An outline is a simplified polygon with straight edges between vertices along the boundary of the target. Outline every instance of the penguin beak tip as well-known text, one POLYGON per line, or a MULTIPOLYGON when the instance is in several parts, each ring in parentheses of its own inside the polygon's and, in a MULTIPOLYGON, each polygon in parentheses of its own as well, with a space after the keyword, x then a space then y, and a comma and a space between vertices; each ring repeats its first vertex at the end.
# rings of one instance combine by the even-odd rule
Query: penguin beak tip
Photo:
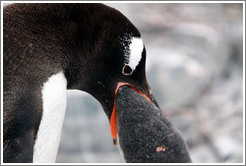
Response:
POLYGON ((114 146, 117 146, 117 140, 113 138, 113 142, 114 146))

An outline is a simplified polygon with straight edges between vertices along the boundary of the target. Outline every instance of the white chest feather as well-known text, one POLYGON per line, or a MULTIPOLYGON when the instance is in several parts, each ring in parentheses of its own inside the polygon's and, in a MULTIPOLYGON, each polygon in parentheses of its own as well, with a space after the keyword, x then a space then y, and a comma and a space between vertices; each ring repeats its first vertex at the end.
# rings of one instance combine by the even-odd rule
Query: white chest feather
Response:
POLYGON ((55 162, 58 149, 59 145, 61 132, 65 114, 67 97, 66 93, 67 81, 65 78, 64 74, 61 72, 50 77, 46 83, 44 83, 42 90, 43 112, 42 117, 37 135, 36 141, 35 141, 33 157, 33 162, 38 163, 46 163, 55 162))

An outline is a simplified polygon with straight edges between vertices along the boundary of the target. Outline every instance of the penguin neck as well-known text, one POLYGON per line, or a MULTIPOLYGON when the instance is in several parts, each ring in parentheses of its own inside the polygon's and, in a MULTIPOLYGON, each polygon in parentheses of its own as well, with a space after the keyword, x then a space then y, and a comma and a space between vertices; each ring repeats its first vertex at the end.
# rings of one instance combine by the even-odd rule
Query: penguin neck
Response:
POLYGON ((53 75, 43 84, 42 91, 42 99, 43 109, 42 116, 36 138, 34 146, 33 157, 33 162, 38 163, 46 163, 55 162, 58 150, 63 123, 65 114, 67 98, 66 90, 67 86, 67 81, 63 73, 59 71, 59 73, 53 75))

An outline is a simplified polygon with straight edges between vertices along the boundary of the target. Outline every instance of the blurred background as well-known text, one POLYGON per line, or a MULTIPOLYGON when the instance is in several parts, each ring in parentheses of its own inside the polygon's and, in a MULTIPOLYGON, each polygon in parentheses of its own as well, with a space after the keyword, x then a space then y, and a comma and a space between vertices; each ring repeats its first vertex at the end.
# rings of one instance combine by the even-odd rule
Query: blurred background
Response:
MULTIPOLYGON (((176 127, 182 134, 188 145, 192 160, 196 163, 232 163, 243 162, 243 4, 218 4, 218 3, 206 4, 200 3, 150 4, 135 3, 127 4, 116 3, 118 4, 106 4, 117 9, 127 16, 140 31, 147 50, 147 77, 153 93, 164 113, 169 117, 176 127)), ((115 163, 124 162, 123 158, 119 151, 118 147, 113 146, 109 126, 109 122, 100 104, 91 95, 78 91, 68 91, 68 103, 57 160, 57 162, 78 162, 85 163, 89 162, 98 163, 115 163)))

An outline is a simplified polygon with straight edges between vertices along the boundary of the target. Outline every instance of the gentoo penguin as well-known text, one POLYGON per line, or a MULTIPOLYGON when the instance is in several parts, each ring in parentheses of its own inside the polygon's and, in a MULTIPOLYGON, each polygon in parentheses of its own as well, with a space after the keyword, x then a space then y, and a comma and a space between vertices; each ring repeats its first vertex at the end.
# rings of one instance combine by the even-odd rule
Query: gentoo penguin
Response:
MULTIPOLYGON (((13 162, 17 163, 22 162, 55 162, 66 105, 66 89, 76 89, 88 92, 100 102, 104 110, 110 121, 115 122, 116 120, 112 114, 115 107, 115 91, 120 81, 126 83, 134 87, 156 105, 145 76, 145 67, 146 51, 140 34, 136 27, 124 16, 119 11, 101 4, 47 4, 36 4, 20 3, 6 6, 3 11, 3 163, 13 162)), ((112 135, 115 141, 117 140, 116 133, 117 126, 111 127, 112 135)))
POLYGON ((141 95, 135 90, 128 86, 123 86, 119 88, 116 98, 116 109, 118 129, 119 143, 123 152, 124 152, 124 157, 127 162, 131 162, 150 163, 154 162, 173 163, 186 163, 191 161, 187 148, 186 144, 177 130, 173 126, 171 122, 163 115, 159 108, 154 105, 153 103, 149 102, 147 98, 141 95))

